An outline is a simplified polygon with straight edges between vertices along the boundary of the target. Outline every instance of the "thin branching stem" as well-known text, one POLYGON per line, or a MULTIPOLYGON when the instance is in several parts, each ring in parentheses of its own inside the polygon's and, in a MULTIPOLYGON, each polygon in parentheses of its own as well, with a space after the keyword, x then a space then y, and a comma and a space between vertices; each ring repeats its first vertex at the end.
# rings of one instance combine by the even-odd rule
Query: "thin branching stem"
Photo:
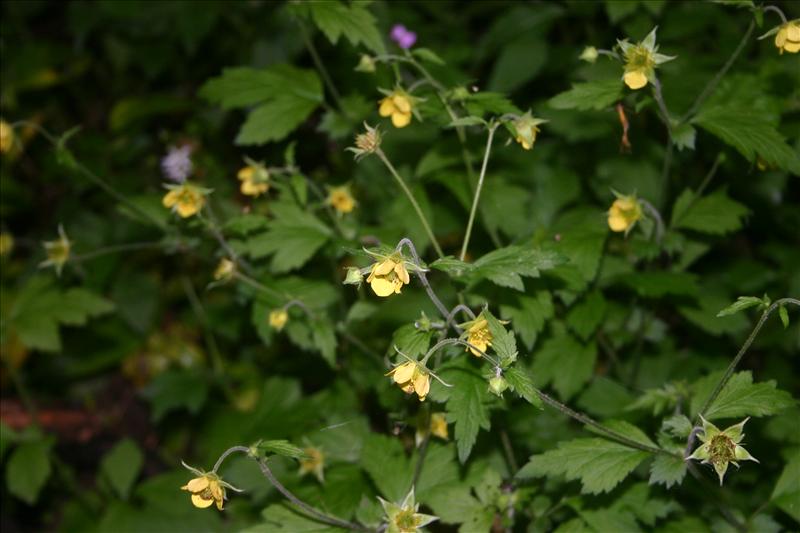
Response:
POLYGON ((491 124, 488 129, 488 133, 486 147, 477 186, 475 192, 462 247, 459 260, 464 261, 467 251, 478 206, 481 192, 484 181, 489 158, 491 151, 492 143, 497 124, 491 124))
POLYGON ((338 109, 347 116, 348 114, 342 103, 341 96, 319 55, 313 43, 313 40, 309 34, 305 24, 298 19, 298 24, 300 28, 304 43, 308 51, 311 56, 315 66, 321 75, 326 86, 334 100, 338 109))
POLYGON ((149 242, 126 243, 99 248, 84 254, 72 256, 70 259, 71 262, 82 262, 106 255, 124 252, 131 251, 162 247, 164 243, 157 241, 149 242))
POLYGON ((426 276, 425 270, 422 266, 414 244, 409 238, 403 238, 398 243, 396 247, 396 251, 400 251, 404 246, 407 247, 417 268, 416 274, 420 281, 423 285, 429 297, 443 317, 444 318, 448 317, 448 313, 447 309, 435 293, 426 276))

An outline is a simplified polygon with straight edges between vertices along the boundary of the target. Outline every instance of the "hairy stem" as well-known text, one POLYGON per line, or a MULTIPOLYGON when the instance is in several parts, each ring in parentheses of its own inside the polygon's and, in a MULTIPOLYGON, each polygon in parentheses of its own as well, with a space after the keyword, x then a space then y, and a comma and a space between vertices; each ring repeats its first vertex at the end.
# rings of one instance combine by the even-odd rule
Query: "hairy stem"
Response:
POLYGON ((494 135, 497 125, 493 124, 488 127, 489 129, 485 151, 477 186, 474 196, 472 207, 470 213, 465 235, 460 254, 460 260, 463 261, 466 255, 479 202, 481 192, 484 181, 485 175, 490 154, 494 135))
POLYGON ((432 287, 428 281, 424 269, 422 268, 420 260, 413 242, 408 238, 403 238, 398 243, 396 247, 397 252, 401 250, 403 246, 407 247, 411 254, 415 264, 418 268, 416 274, 425 288, 427 294, 444 318, 448 317, 448 313, 447 309, 435 293, 432 287))
POLYGON ((398 173, 385 154, 379 147, 375 152, 390 172, 412 205, 424 228, 431 242, 440 258, 444 258, 444 254, 431 228, 427 219, 406 183, 398 173))
POLYGON ((215 338, 210 329, 208 318, 195 290, 193 285, 187 276, 183 275, 181 278, 182 285, 192 308, 201 325, 205 339, 205 343, 211 356, 214 372, 221 377, 224 371, 224 366, 222 357, 215 338))
POLYGON ((304 23, 302 21, 298 21, 305 45, 311 56, 316 68, 321 75, 326 86, 340 111, 347 116, 347 113, 342 104, 341 96, 333 81, 323 63, 316 49, 304 23))

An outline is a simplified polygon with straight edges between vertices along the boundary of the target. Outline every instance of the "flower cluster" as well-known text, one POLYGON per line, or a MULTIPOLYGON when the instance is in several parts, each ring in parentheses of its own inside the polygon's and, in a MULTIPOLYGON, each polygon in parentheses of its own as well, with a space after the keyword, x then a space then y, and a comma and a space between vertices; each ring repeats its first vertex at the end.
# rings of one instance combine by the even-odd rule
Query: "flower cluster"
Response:
POLYGON ((492 344, 493 336, 489 328, 487 319, 481 314, 475 319, 459 325, 465 331, 462 335, 471 346, 465 348, 477 357, 481 357, 492 344))

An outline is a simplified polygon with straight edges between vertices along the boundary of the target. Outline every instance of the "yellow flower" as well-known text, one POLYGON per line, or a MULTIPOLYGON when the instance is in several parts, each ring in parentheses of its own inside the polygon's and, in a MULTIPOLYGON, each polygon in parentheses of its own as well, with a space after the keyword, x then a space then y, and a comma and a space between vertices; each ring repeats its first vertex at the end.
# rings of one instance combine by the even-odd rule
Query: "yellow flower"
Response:
POLYGON ((71 251, 71 244, 65 233, 62 225, 58 226, 59 238, 54 241, 50 241, 42 242, 47 255, 47 259, 39 264, 40 268, 51 266, 55 268, 57 275, 60 276, 64 265, 69 259, 71 251))
POLYGON ((442 413, 434 413, 427 417, 420 411, 415 438, 416 447, 420 447, 425 440, 430 434, 444 440, 448 440, 448 428, 445 415, 442 413))
POLYGON ((312 447, 308 447, 303 450, 306 456, 306 458, 299 459, 300 465, 299 475, 302 476, 309 473, 313 473, 318 480, 322 483, 324 482, 324 455, 320 449, 312 447))
POLYGON ((385 375, 392 376, 394 382, 398 384, 405 393, 411 394, 416 392, 420 401, 424 401, 430 389, 430 375, 419 363, 408 361, 394 367, 390 372, 385 375))
POLYGON ((281 331, 288 321, 288 312, 284 309, 277 309, 270 312, 268 320, 270 326, 278 331, 281 331))
POLYGON ((463 325, 466 329, 465 333, 467 337, 467 342, 472 346, 465 349, 470 351, 474 356, 481 357, 482 352, 486 352, 487 348, 492 345, 493 335, 489 329, 487 320, 483 316, 479 316, 478 318, 463 325))
POLYGON ((330 205, 339 213, 344 214, 352 212, 357 204, 350 191, 349 186, 345 185, 346 186, 330 187, 326 203, 330 205))
POLYGON ((760 462, 739 444, 745 436, 742 432, 744 424, 750 419, 748 418, 737 424, 721 431, 713 424, 700 417, 703 422, 703 431, 698 437, 703 444, 695 450, 689 459, 702 460, 703 464, 711 463, 719 477, 721 486, 729 463, 739 466, 737 461, 749 460, 760 462))
POLYGON ((0 232, 0 257, 5 256, 10 254, 13 249, 14 245, 14 240, 12 234, 8 232, 0 232))
POLYGON ((792 53, 798 53, 800 50, 800 19, 789 21, 780 26, 775 37, 775 45, 779 50, 781 55, 785 51, 792 53))
POLYGON ((526 150, 531 150, 536 140, 537 134, 540 130, 537 126, 548 121, 541 119, 532 116, 530 110, 522 116, 513 121, 512 125, 516 133, 515 140, 526 150))
POLYGON ((205 196, 211 190, 201 188, 192 184, 187 181, 179 185, 165 185, 169 190, 163 198, 162 203, 165 207, 177 212, 180 217, 187 218, 199 212, 203 207, 205 203, 205 196))
POLYGON ((227 280, 231 278, 234 273, 236 269, 236 264, 232 261, 226 258, 223 258, 218 265, 214 272, 213 276, 215 280, 227 280))
POLYGON ((14 143, 15 137, 14 131, 10 124, 3 120, 0 120, 0 152, 5 153, 10 152, 13 147, 14 143))
POLYGON ((414 490, 413 487, 400 505, 385 500, 379 497, 378 498, 384 510, 387 522, 386 533, 417 533, 421 528, 438 519, 436 516, 418 513, 419 504, 415 502, 414 490))
POLYGON ((367 280, 376 295, 383 297, 387 297, 394 293, 399 294, 403 285, 408 284, 410 280, 408 272, 402 259, 396 256, 392 256, 372 265, 370 273, 367 280))
POLYGON ((402 128, 408 125, 411 121, 413 104, 412 99, 409 95, 400 89, 396 89, 395 91, 379 101, 379 112, 380 116, 385 117, 391 116, 392 124, 397 128, 402 128))
POLYGON ((656 27, 642 41, 634 45, 624 40, 617 42, 623 53, 624 65, 623 81, 631 89, 636 90, 644 87, 655 80, 655 67, 676 57, 657 53, 658 47, 656 43, 656 27))
POLYGON ((191 501, 194 506, 200 508, 206 508, 215 503, 219 510, 223 510, 225 495, 225 489, 217 475, 212 473, 206 473, 191 480, 185 485, 181 487, 181 490, 185 490, 191 493, 191 501))
POLYGON ((432 413, 430 421, 430 430, 431 434, 444 440, 448 440, 449 435, 448 432, 448 428, 445 416, 443 413, 432 413))
POLYGON ((640 204, 635 196, 628 196, 618 195, 608 212, 608 224, 610 229, 615 232, 629 232, 638 220, 642 218, 642 209, 640 204))
POLYGON ((238 173, 238 178, 241 182, 240 189, 241 193, 248 196, 257 197, 266 192, 269 188, 269 172, 264 166, 251 161, 249 165, 241 169, 238 173))

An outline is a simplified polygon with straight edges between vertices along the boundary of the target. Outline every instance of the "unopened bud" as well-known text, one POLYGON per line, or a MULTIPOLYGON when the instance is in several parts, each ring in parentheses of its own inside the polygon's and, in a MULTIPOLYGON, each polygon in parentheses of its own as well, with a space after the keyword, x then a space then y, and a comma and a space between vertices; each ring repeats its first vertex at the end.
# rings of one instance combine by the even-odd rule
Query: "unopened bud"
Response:
POLYGON ((503 392, 509 388, 508 382, 501 376, 495 376, 489 380, 489 391, 498 396, 502 396, 503 392))

